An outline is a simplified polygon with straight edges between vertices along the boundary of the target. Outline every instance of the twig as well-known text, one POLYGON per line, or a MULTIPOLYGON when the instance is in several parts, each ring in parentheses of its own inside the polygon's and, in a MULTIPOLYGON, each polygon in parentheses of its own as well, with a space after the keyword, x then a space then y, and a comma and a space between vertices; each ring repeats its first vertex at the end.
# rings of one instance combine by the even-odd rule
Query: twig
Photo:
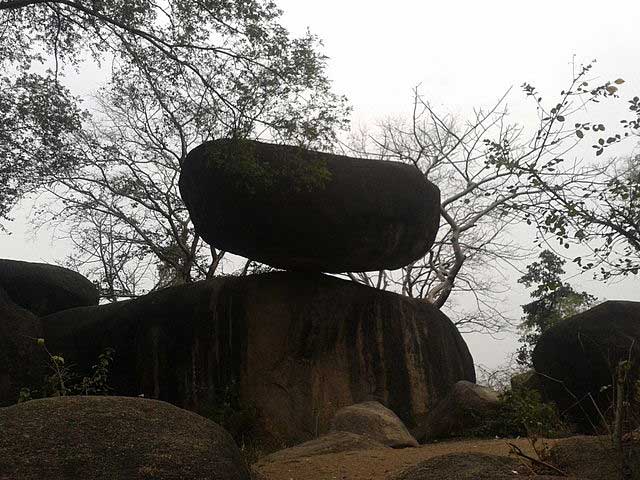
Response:
POLYGON ((536 464, 552 470, 557 473, 561 476, 566 477, 567 473, 558 468, 548 463, 530 456, 524 453, 519 447, 512 443, 507 442, 511 449, 510 453, 522 458, 524 458, 536 464))

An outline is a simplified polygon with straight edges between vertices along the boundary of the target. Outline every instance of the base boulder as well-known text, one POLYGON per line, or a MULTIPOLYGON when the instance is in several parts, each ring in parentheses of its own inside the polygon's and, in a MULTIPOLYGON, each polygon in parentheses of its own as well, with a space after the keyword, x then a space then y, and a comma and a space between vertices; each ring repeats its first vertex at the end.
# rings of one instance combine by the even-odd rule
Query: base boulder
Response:
POLYGON ((48 346, 79 365, 91 365, 106 346, 116 349, 111 381, 118 393, 159 398, 189 409, 215 411, 219 405, 236 398, 238 405, 255 410, 262 430, 280 443, 291 444, 309 440, 329 431, 331 419, 340 408, 367 400, 376 400, 395 412, 409 428, 416 425, 457 380, 475 380, 472 358, 462 337, 448 318, 431 305, 325 275, 282 272, 241 278, 228 277, 159 291, 135 300, 100 306, 68 310, 43 318, 48 346))

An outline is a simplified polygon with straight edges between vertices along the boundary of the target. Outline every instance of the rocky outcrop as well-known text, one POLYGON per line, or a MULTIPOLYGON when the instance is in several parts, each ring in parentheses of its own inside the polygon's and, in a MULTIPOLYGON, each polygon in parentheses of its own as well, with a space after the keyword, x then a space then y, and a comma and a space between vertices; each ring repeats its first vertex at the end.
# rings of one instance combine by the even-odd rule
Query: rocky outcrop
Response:
POLYGON ((449 393, 430 410, 425 422, 413 432, 419 441, 424 441, 459 435, 482 424, 485 419, 499 408, 499 397, 498 393, 486 387, 467 381, 459 381, 454 384, 449 393))
POLYGON ((27 402, 0 409, 0 477, 4 480, 62 480, 88 478, 99 480, 125 479, 184 479, 249 480, 249 471, 230 435, 216 424, 200 416, 165 403, 152 400, 118 397, 57 397, 27 402))
POLYGON ((632 383, 640 377, 640 302, 616 301, 607 301, 589 310, 558 323, 542 334, 534 350, 532 358, 535 369, 540 375, 546 397, 556 402, 560 410, 570 415, 572 420, 578 423, 592 434, 593 424, 600 425, 600 415, 594 407, 593 399, 601 412, 609 412, 612 404, 613 388, 607 388, 611 383, 618 363, 623 360, 631 360, 631 370, 628 375, 628 381, 632 383))
POLYGON ((42 330, 39 319, 31 312, 14 304, 4 290, 0 287, 0 407, 10 405, 17 402, 19 394, 21 388, 29 388, 41 384, 46 362, 43 349, 37 345, 37 339, 42 337, 42 330))
POLYGON ((99 352, 107 346, 116 349, 111 381, 118 393, 158 398, 195 410, 216 401, 216 392, 231 386, 237 389, 241 404, 255 406, 263 430, 273 438, 289 444, 308 440, 328 431, 331 419, 341 407, 375 398, 395 412, 408 427, 415 426, 458 379, 474 380, 473 362, 466 345, 451 321, 437 309, 428 304, 325 275, 282 272, 241 278, 228 277, 159 291, 135 300, 96 307, 72 309, 42 319, 48 345, 78 365, 92 365, 99 352))
POLYGON ((332 272, 367 271, 399 268, 425 255, 435 239, 439 224, 440 193, 437 187, 426 180, 418 170, 411 166, 394 162, 368 160, 327 154, 290 146, 269 144, 245 140, 222 140, 204 143, 190 152, 181 169, 180 190, 198 232, 211 245, 282 269, 332 272))
POLYGON ((331 422, 331 430, 349 432, 368 437, 386 446, 394 448, 417 447, 418 443, 395 413, 376 401, 370 401, 344 407, 337 412, 331 422))
POLYGON ((0 259, 0 288, 4 289, 13 302, 39 316, 43 316, 63 310, 81 306, 98 305, 98 292, 94 284, 80 274, 68 269, 54 265, 4 259, 0 259))
POLYGON ((353 452, 365 450, 382 450, 390 448, 367 436, 341 431, 329 433, 318 438, 292 447, 281 450, 261 458, 255 466, 258 470, 265 465, 273 463, 295 463, 299 462, 303 459, 314 456, 348 452, 353 452))

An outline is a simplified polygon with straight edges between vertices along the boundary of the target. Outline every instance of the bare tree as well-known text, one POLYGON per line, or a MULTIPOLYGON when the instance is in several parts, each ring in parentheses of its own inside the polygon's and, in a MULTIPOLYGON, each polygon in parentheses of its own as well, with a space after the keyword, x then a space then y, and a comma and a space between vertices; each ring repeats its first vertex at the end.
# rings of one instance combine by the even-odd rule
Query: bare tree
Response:
POLYGON ((508 92, 490 108, 475 110, 472 119, 464 122, 440 114, 415 89, 412 116, 408 121, 390 120, 382 123, 376 132, 359 136, 350 148, 362 155, 380 159, 401 161, 413 165, 427 178, 440 187, 442 195, 440 229, 435 244, 427 256, 396 272, 360 273, 348 275, 354 280, 379 288, 392 289, 441 307, 452 305, 451 298, 467 294, 475 299, 476 308, 471 311, 454 311, 454 320, 462 331, 498 332, 508 324, 498 308, 501 272, 510 264, 529 255, 531 245, 518 245, 510 238, 509 228, 526 220, 530 223, 533 212, 541 213, 551 200, 549 193, 574 188, 584 182, 593 182, 596 169, 579 160, 569 161, 564 158, 582 139, 569 124, 568 119, 583 111, 585 105, 608 97, 617 98, 617 88, 610 81, 594 88, 586 88, 586 76, 592 66, 586 66, 573 76, 568 87, 549 108, 532 85, 523 84, 524 93, 533 99, 538 113, 538 124, 532 132, 511 122, 505 103, 508 92))

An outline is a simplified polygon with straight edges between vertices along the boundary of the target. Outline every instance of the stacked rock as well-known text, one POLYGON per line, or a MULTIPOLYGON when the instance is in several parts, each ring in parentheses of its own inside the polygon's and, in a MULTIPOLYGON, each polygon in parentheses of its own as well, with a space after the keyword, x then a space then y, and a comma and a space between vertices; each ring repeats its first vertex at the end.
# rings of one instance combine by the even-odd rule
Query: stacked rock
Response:
POLYGON ((288 445, 304 441, 330 431, 332 418, 342 407, 375 400, 394 412, 409 429, 415 428, 457 380, 475 381, 473 361, 466 345, 453 323, 438 309, 427 303, 322 274, 398 268, 424 255, 435 240, 439 219, 439 191, 415 169, 403 164, 351 158, 250 141, 219 140, 201 145, 189 153, 182 168, 180 190, 199 234, 212 245, 288 271, 241 277, 221 277, 153 292, 142 297, 106 305, 85 306, 58 311, 40 319, 48 348, 80 368, 90 369, 104 348, 116 349, 108 380, 117 395, 144 395, 200 412, 215 410, 222 391, 239 401, 239 407, 255 409, 257 431, 269 440, 288 445))
POLYGON ((179 187, 198 233, 211 245, 282 269, 339 273, 399 268, 425 255, 433 243, 439 226, 440 194, 438 188, 413 167, 401 163, 361 159, 316 152, 292 146, 275 145, 253 141, 224 139, 204 143, 190 152, 182 166, 179 187))

